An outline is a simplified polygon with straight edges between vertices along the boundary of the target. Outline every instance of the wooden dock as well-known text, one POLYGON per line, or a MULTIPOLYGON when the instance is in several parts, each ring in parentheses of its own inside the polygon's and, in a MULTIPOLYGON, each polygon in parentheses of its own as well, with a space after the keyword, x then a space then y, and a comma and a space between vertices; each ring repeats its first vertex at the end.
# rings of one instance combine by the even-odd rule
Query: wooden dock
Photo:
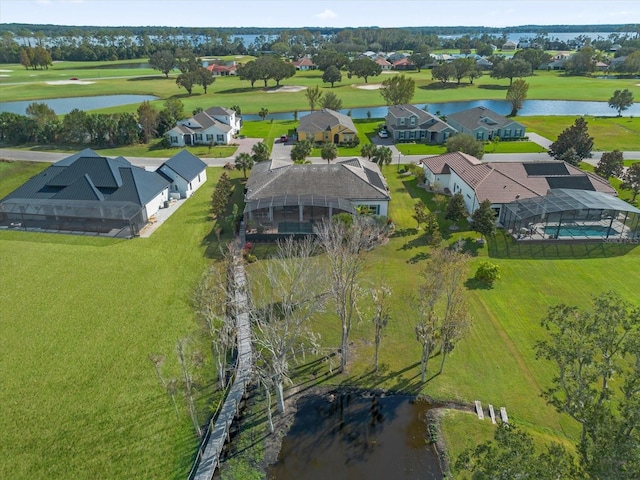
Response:
POLYGON ((500 416, 502 421, 507 424, 509 423, 508 420, 507 412, 505 407, 500 407, 500 416))
POLYGON ((496 424, 496 418, 493 405, 491 404, 489 404, 489 412, 492 423, 492 424, 496 424))
POLYGON ((252 369, 251 329, 248 308, 247 286, 244 266, 238 251, 234 255, 233 278, 231 283, 234 290, 233 296, 237 333, 237 347, 238 357, 234 381, 212 429, 208 432, 198 453, 198 465, 195 475, 190 475, 189 479, 200 480, 211 480, 219 464, 219 458, 228 436, 229 429, 238 412, 239 406, 251 377, 252 369))
POLYGON ((482 403, 478 400, 477 400, 473 403, 475 403, 475 407, 477 415, 480 420, 484 420, 484 413, 481 404, 482 403))

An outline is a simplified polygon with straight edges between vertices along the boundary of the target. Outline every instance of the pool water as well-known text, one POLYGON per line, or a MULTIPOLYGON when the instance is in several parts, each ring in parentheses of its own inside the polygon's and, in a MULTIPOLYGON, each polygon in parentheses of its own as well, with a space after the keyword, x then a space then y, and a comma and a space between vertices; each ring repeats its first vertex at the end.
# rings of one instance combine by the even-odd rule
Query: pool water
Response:
POLYGON ((550 226, 545 227, 544 232, 548 235, 558 235, 558 237, 582 237, 586 236, 601 237, 614 236, 620 234, 614 229, 606 226, 590 225, 575 225, 571 226, 560 226, 558 231, 558 227, 550 226))

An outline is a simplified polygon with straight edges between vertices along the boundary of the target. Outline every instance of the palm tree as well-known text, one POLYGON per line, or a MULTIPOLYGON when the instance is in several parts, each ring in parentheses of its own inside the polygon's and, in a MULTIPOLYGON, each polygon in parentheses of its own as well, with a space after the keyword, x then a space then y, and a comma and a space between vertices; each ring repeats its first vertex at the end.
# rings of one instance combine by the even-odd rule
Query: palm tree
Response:
POLYGON ((235 164, 236 168, 243 170, 243 175, 245 180, 248 178, 246 173, 247 169, 251 169, 254 164, 253 158, 248 153, 244 152, 237 155, 235 159, 235 164))
POLYGON ((385 146, 377 147, 375 154, 373 156, 372 160, 380 166, 387 165, 391 163, 392 159, 392 153, 391 149, 385 146))
POLYGON ((269 112, 270 111, 266 108, 262 107, 258 114, 262 120, 264 120, 268 114, 269 112))
POLYGON ((370 143, 365 143, 361 148, 361 156, 366 157, 368 161, 369 160, 375 155, 377 148, 374 144, 370 143))
POLYGON ((337 157, 337 146, 333 143, 328 142, 330 143, 326 143, 322 146, 321 153, 321 157, 326 160, 327 160, 328 164, 337 157))

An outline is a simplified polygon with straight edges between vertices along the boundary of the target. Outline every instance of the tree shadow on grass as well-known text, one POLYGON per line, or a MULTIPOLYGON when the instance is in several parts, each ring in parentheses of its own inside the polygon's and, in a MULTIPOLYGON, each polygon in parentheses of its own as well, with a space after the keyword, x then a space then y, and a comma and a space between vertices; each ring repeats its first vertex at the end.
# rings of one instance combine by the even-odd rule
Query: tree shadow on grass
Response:
POLYGON ((162 80, 167 81, 171 81, 175 82, 176 81, 172 78, 168 78, 168 80, 164 75, 160 74, 159 75, 149 76, 144 76, 128 78, 127 79, 126 81, 136 82, 141 81, 157 81, 162 80))
POLYGON ((509 89, 509 85, 488 84, 490 85, 478 85, 478 88, 481 89, 490 90, 505 91, 509 89))
POLYGON ((467 279, 464 284, 468 290, 491 290, 493 287, 487 283, 483 281, 479 280, 474 277, 470 277, 472 278, 467 279))
POLYGON ((425 90, 434 91, 439 91, 456 89, 469 87, 474 85, 467 83, 463 83, 457 84, 459 83, 451 82, 444 83, 437 81, 439 82, 428 84, 430 85, 419 86, 418 88, 425 90))

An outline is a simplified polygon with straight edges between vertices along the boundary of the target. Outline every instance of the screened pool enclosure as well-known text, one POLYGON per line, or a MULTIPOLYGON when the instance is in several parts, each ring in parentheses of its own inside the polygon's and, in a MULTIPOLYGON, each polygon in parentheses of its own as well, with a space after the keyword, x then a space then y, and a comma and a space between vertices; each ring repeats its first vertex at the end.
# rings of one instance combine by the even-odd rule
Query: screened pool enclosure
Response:
POLYGON ((601 192, 569 189, 551 189, 546 196, 526 199, 503 205, 500 215, 500 222, 512 235, 517 240, 558 240, 636 242, 640 241, 640 210, 618 198, 601 192))

